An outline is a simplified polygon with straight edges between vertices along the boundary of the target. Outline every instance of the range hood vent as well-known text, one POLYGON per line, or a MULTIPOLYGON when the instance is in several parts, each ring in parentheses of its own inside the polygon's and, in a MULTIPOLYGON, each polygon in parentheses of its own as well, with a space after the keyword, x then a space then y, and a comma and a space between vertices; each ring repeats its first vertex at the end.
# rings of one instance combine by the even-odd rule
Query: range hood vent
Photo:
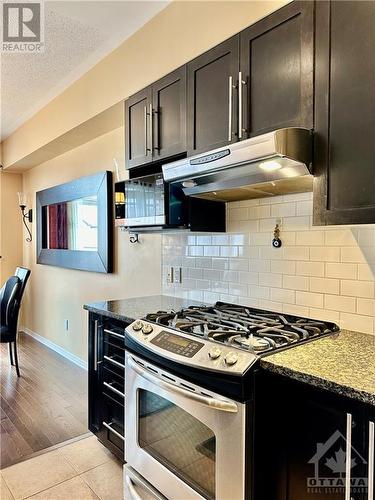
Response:
POLYGON ((313 177, 311 173, 312 165, 312 131, 302 128, 284 128, 205 153, 167 164, 162 167, 165 181, 181 181, 185 195, 208 199, 214 199, 222 201, 233 201, 300 192, 312 191, 313 177))

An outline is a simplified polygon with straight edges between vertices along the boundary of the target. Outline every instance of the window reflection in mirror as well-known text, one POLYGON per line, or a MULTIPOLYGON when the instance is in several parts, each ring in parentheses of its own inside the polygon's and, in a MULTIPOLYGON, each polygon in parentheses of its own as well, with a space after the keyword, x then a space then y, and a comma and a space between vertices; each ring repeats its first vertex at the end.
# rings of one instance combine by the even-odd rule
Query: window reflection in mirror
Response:
POLYGON ((43 230, 44 228, 43 248, 88 251, 98 251, 98 202, 97 195, 93 195, 70 201, 57 203, 49 205, 43 207, 43 230))

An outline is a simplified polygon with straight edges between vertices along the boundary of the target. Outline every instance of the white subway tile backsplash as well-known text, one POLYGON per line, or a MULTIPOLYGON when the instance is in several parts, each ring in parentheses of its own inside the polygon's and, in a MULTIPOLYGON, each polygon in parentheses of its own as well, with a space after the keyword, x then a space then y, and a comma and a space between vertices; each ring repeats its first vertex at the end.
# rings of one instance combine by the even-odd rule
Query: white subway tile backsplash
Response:
POLYGON ((324 296, 323 294, 315 293, 300 291, 296 291, 296 304, 301 305, 308 307, 322 308, 323 306, 323 302, 324 296))
POLYGON ((296 273, 297 275, 308 276, 314 276, 323 277, 325 273, 325 263, 323 262, 309 262, 303 261, 305 262, 296 262, 296 273))
POLYGON ((308 277, 298 276, 288 275, 284 275, 283 278, 283 288, 288 289, 306 291, 310 290, 309 289, 309 279, 308 277))
POLYGON ((324 305, 326 309, 328 309, 345 312, 356 312, 356 299, 352 297, 346 297, 338 295, 324 295, 324 305))
POLYGON ((344 295, 357 297, 370 298, 374 298, 374 282, 361 281, 351 280, 341 280, 341 294, 344 295))
POLYGON ((340 294, 340 280, 336 279, 328 278, 324 278, 310 277, 310 291, 323 293, 336 294, 340 294))
POLYGON ((375 318, 375 299, 358 298, 357 303, 357 311, 359 314, 371 316, 375 318))
POLYGON ((280 274, 268 273, 259 273, 259 284, 264 286, 273 287, 277 287, 281 288, 282 286, 282 275, 280 274))
POLYGON ((311 261, 326 262, 340 262, 340 247, 312 247, 310 250, 310 257, 311 261))
POLYGON ((227 204, 227 234, 163 234, 163 291, 168 294, 213 303, 220 300, 333 322, 344 328, 375 333, 375 225, 345 227, 345 226, 312 227, 312 193, 298 193, 291 195, 278 196, 255 200, 246 200, 227 204), (182 283, 166 284, 166 278, 169 266, 182 266, 182 283), (282 247, 277 249, 272 247, 273 230, 278 219, 280 223, 282 247))

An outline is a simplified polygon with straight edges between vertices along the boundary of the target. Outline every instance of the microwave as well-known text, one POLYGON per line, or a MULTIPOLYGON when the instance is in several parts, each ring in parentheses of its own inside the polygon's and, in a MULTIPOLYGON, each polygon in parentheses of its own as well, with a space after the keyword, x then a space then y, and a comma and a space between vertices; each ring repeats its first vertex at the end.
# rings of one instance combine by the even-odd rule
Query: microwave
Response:
POLYGON ((116 218, 121 225, 129 228, 154 227, 187 227, 188 223, 188 201, 183 192, 181 183, 172 183, 164 182, 162 173, 158 173, 123 181, 121 188, 121 193, 116 192, 116 218))

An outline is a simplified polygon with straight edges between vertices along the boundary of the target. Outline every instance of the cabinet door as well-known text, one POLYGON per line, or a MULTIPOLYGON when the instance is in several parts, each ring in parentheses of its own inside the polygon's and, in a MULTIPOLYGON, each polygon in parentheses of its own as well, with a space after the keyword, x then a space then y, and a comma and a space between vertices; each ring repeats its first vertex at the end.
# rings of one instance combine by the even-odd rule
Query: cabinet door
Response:
POLYGON ((152 110, 151 87, 147 87, 125 101, 125 137, 126 159, 126 168, 128 169, 148 163, 152 161, 151 134, 151 116, 152 110))
POLYGON ((173 72, 152 85, 153 112, 152 131, 152 139, 153 157, 154 161, 181 154, 186 151, 186 68, 185 66, 173 72))
POLYGON ((367 1, 339 1, 327 2, 321 1, 316 3, 316 50, 315 143, 314 224, 330 224, 375 223, 375 142, 372 137, 375 126, 375 2, 367 1))
POLYGON ((256 400, 255 434, 255 500, 333 500, 346 500, 345 491, 350 491, 350 500, 364 500, 364 482, 367 473, 364 440, 364 420, 362 406, 329 392, 315 390, 306 385, 277 381, 282 377, 271 377, 263 389, 259 397, 268 401, 256 400), (350 450, 351 459, 350 476, 351 487, 347 488, 346 473, 346 450, 350 450))
POLYGON ((242 74, 243 102, 242 108, 243 124, 243 138, 250 137, 276 129, 291 126, 305 127, 309 129, 313 127, 313 65, 314 1, 295 1, 275 12, 246 29, 241 34, 241 50, 240 67, 242 74))
POLYGON ((235 130, 237 130, 236 120, 237 112, 236 104, 237 100, 235 86, 237 81, 239 65, 239 36, 236 35, 197 58, 187 65, 188 92, 188 123, 187 138, 188 154, 191 155, 217 148, 238 140, 235 130))

